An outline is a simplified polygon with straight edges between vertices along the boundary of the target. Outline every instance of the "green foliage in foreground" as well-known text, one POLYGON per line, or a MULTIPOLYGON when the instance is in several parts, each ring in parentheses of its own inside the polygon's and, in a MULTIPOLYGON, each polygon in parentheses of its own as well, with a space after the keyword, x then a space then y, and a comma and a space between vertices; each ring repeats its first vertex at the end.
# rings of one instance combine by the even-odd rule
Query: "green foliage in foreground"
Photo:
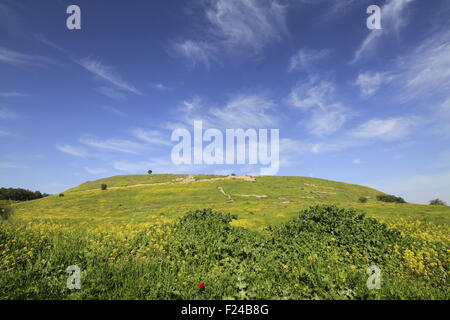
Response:
POLYGON ((14 209, 10 204, 6 203, 0 203, 0 219, 6 220, 14 213, 14 209))
POLYGON ((359 211, 327 205, 313 207, 303 211, 295 218, 283 224, 272 227, 261 233, 230 224, 236 217, 226 213, 215 212, 210 209, 190 211, 175 223, 145 227, 126 235, 66 229, 55 229, 5 221, 0 226, 0 298, 5 299, 449 299, 450 293, 447 278, 449 267, 448 243, 439 241, 414 238, 392 229, 374 219, 367 218, 359 211), (77 264, 81 269, 81 290, 72 291, 66 288, 66 267, 77 264), (367 290, 367 267, 374 264, 382 268, 381 290, 367 290), (199 291, 196 284, 201 281, 206 283, 206 290, 199 291))

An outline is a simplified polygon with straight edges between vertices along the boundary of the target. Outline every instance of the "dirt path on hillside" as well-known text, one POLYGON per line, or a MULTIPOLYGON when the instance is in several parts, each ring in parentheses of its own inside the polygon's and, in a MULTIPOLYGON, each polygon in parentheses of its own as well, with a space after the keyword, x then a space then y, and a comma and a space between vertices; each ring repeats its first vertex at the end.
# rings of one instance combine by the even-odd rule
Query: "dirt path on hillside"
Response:
MULTIPOLYGON (((171 181, 167 182, 159 182, 147 184, 139 184, 126 186, 114 187, 109 187, 106 189, 111 190, 129 188, 145 186, 165 185, 174 184, 184 183, 199 182, 217 181, 230 180, 241 180, 251 182, 256 182, 255 178, 251 176, 230 176, 214 178, 204 179, 195 179, 194 175, 190 175, 185 178, 176 178, 171 181)), ((81 191, 87 191, 98 190, 96 189, 90 189, 86 190, 81 191)), ((80 190, 76 192, 81 192, 80 190)), ((253 195, 248 195, 251 196, 253 195)))
POLYGON ((228 197, 229 200, 227 201, 232 202, 235 200, 231 197, 252 197, 261 198, 265 198, 269 197, 266 195, 248 194, 227 194, 222 186, 218 186, 218 188, 219 192, 223 194, 224 196, 228 197))

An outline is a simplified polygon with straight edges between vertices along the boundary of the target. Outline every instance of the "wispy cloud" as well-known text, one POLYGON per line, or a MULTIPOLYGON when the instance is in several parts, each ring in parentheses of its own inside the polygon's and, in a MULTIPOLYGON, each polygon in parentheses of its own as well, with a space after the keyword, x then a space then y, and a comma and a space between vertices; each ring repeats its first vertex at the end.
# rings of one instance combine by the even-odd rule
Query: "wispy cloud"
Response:
POLYGON ((216 127, 225 126, 228 128, 269 128, 275 126, 278 118, 275 113, 276 106, 274 102, 259 95, 239 95, 234 97, 222 108, 212 108, 209 110, 210 120, 216 127))
POLYGON ((212 26, 211 31, 216 34, 219 38, 223 38, 227 48, 235 49, 243 47, 252 50, 257 53, 261 51, 263 47, 272 41, 280 40, 285 30, 285 8, 278 1, 272 0, 249 0, 245 1, 235 0, 217 0, 212 2, 212 6, 206 9, 206 16, 212 26))
POLYGON ((0 92, 0 97, 9 98, 23 97, 26 95, 18 92, 12 91, 10 92, 0 92))
POLYGON ((115 107, 107 105, 105 105, 101 108, 108 112, 117 116, 121 116, 122 117, 127 115, 119 109, 115 107))
POLYGON ((86 157, 89 155, 87 151, 83 148, 65 144, 67 145, 58 145, 57 148, 60 151, 73 156, 80 157, 86 157))
POLYGON ((396 140, 401 139, 405 137, 410 133, 412 129, 420 124, 419 120, 414 117, 393 117, 395 118, 379 119, 372 119, 363 123, 356 128, 350 131, 349 134, 352 137, 358 139, 371 139, 392 140, 396 140))
POLYGON ((109 87, 101 87, 97 89, 98 92, 107 97, 113 99, 120 100, 124 100, 126 97, 126 95, 122 92, 116 89, 109 87))
POLYGON ((403 79, 403 98, 408 99, 420 96, 433 95, 445 93, 449 98, 450 86, 450 31, 445 29, 440 32, 436 32, 429 37, 418 46, 414 51, 403 56, 397 69, 403 79))
POLYGON ((276 104, 265 96, 260 94, 240 94, 232 96, 226 104, 222 106, 212 106, 203 101, 198 96, 191 100, 182 101, 180 107, 177 111, 177 119, 183 125, 192 126, 194 120, 202 120, 205 126, 217 128, 273 128, 278 125, 279 119, 276 109, 276 104))
POLYGON ((32 55, 25 54, 9 49, 0 46, 0 62, 1 62, 17 66, 24 65, 43 65, 51 63, 54 63, 54 61, 50 59, 44 57, 32 55))
POLYGON ((10 162, 0 162, 0 168, 16 169, 29 168, 29 166, 20 163, 10 162))
POLYGON ((334 97, 335 87, 333 83, 324 80, 318 81, 314 79, 310 79, 308 83, 298 85, 292 89, 287 99, 289 104, 305 112, 309 112, 311 116, 304 124, 311 134, 318 136, 328 135, 339 130, 351 116, 351 111, 340 103, 336 101, 334 97))
POLYGON ((328 56, 331 51, 327 49, 318 50, 308 49, 301 49, 295 54, 291 57, 289 62, 288 71, 292 72, 293 71, 300 70, 308 72, 310 71, 314 63, 328 56))
POLYGON ((20 116, 16 113, 4 107, 0 107, 0 119, 14 119, 19 117, 20 116))
POLYGON ((154 130, 147 130, 139 128, 137 128, 132 130, 132 134, 137 138, 145 142, 155 145, 171 146, 172 142, 170 141, 170 137, 168 136, 163 135, 160 131, 154 130))
POLYGON ((101 140, 91 137, 82 137, 80 140, 81 143, 86 145, 92 147, 99 149, 126 153, 135 154, 139 153, 144 147, 142 144, 127 140, 119 139, 111 139, 101 140))
POLYGON ((86 167, 83 169, 88 173, 94 175, 99 175, 104 174, 109 171, 103 168, 96 168, 98 169, 86 167))
POLYGON ((213 62, 217 61, 216 54, 216 48, 211 44, 206 42, 189 40, 187 40, 180 42, 176 42, 173 46, 176 53, 186 58, 189 63, 191 68, 202 65, 208 69, 213 62))
POLYGON ((245 1, 235 0, 213 0, 205 3, 204 10, 205 16, 208 23, 205 27, 203 32, 198 39, 190 39, 179 41, 174 44, 174 48, 178 54, 182 55, 190 60, 191 66, 202 65, 209 67, 215 62, 219 62, 219 56, 223 53, 231 55, 251 55, 260 54, 269 43, 280 40, 287 32, 285 22, 285 7, 276 0, 249 0, 245 1), (200 40, 207 38, 208 41, 200 40))
POLYGON ((165 85, 161 83, 153 83, 155 84, 150 84, 151 87, 160 91, 168 91, 172 90, 172 88, 165 85))
POLYGON ((387 72, 381 73, 377 73, 365 72, 359 74, 354 84, 360 87, 361 93, 364 97, 369 97, 376 93, 381 86, 390 82, 396 77, 387 72))
POLYGON ((36 40, 50 47, 66 54, 70 56, 70 54, 68 50, 64 49, 64 48, 48 39, 45 35, 39 33, 35 35, 36 40))
POLYGON ((0 130, 0 137, 5 137, 12 136, 13 134, 9 132, 4 130, 0 130))
POLYGON ((107 66, 103 64, 99 61, 94 60, 90 58, 85 58, 78 61, 77 62, 88 71, 97 77, 125 91, 133 93, 137 95, 141 95, 142 93, 132 85, 122 79, 115 71, 113 67, 107 66))

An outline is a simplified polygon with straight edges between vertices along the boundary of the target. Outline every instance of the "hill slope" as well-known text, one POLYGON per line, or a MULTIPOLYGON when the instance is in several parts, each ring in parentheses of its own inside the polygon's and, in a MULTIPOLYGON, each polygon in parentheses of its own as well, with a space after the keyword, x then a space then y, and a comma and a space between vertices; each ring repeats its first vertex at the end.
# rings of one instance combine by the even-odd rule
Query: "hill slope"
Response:
POLYGON ((254 229, 261 229, 269 225, 278 224, 295 216, 300 210, 319 203, 333 203, 345 207, 363 208, 368 214, 381 219, 398 218, 404 216, 423 217, 434 222, 443 223, 447 221, 450 211, 449 207, 437 207, 403 204, 389 204, 376 201, 376 195, 382 192, 367 187, 339 182, 303 177, 242 177, 203 175, 164 175, 121 175, 84 183, 65 192, 63 197, 55 195, 40 200, 17 204, 17 217, 27 220, 34 219, 73 223, 83 222, 89 224, 101 222, 146 223, 165 222, 181 216, 190 209, 211 208, 236 214, 240 219, 234 223, 254 229), (365 205, 358 202, 358 197, 366 197, 370 200, 365 205), (100 190, 101 184, 107 184, 108 190, 100 190))

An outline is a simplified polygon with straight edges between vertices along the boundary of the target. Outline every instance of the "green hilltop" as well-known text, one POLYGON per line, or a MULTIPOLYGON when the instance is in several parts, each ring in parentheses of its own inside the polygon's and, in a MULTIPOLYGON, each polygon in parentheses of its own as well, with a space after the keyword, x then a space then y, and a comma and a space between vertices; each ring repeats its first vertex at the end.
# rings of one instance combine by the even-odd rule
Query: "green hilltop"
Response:
POLYGON ((42 199, 16 204, 16 215, 18 219, 73 223, 81 223, 89 225, 103 222, 112 223, 149 223, 173 221, 192 209, 210 208, 238 215, 236 224, 253 229, 263 229, 268 226, 284 222, 296 216, 299 211, 316 204, 335 204, 342 207, 350 207, 363 210, 370 216, 383 220, 403 218, 418 218, 439 224, 448 224, 450 207, 384 203, 376 200, 376 196, 383 192, 370 188, 357 185, 314 178, 300 177, 264 176, 265 177, 171 174, 120 175, 87 182, 63 192, 63 196, 53 195, 42 199), (361 197, 367 197, 367 203, 361 203, 357 200, 361 197), (107 184, 107 190, 101 190, 101 184, 107 184))

